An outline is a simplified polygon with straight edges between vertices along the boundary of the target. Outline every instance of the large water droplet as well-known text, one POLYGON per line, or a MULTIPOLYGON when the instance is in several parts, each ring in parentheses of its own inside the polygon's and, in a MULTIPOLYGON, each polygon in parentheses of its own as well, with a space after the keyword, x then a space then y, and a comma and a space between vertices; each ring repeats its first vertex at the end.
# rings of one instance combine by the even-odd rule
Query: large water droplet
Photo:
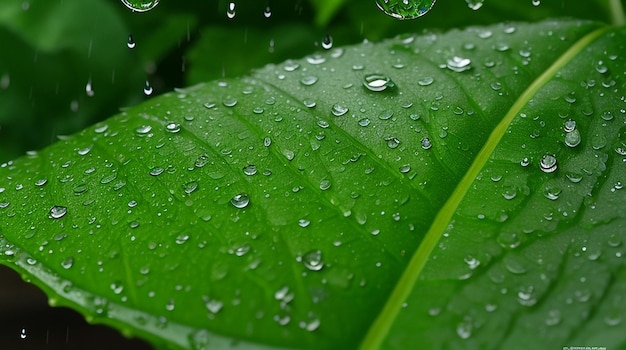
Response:
POLYGON ((331 110, 332 114, 338 117, 343 115, 347 113, 349 109, 339 104, 334 104, 331 110))
POLYGON ((581 140, 580 132, 576 129, 572 130, 574 131, 568 132, 566 133, 564 141, 567 146, 572 147, 572 148, 577 146, 580 144, 581 140))
POLYGON ((133 11, 136 12, 145 12, 151 10, 158 5, 159 1, 160 0, 121 0, 123 4, 133 11))
POLYGON ((369 74, 364 77, 364 81, 363 83, 366 88, 371 91, 377 92, 384 91, 388 89, 390 90, 396 87, 395 83, 388 77, 380 74, 369 74))
POLYGON ((435 2, 435 0, 376 0, 376 3, 379 9, 389 16, 399 19, 414 19, 424 15, 431 9, 435 2))

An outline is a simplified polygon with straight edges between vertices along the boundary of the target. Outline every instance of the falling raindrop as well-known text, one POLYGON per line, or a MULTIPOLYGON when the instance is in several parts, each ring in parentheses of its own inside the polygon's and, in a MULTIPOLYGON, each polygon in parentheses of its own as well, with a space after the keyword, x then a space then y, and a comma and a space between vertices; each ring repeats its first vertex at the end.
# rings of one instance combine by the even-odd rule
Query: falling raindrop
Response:
POLYGON ((227 17, 230 19, 234 18, 236 14, 235 8, 235 4, 234 2, 230 2, 228 5, 227 12, 227 17))
POLYGON ((148 96, 152 94, 153 93, 153 89, 148 80, 146 80, 145 83, 143 91, 146 96, 148 96))
POLYGON ((268 1, 265 7, 264 13, 264 17, 266 18, 270 18, 272 14, 271 6, 270 5, 269 1, 268 1))
POLYGON ((379 92, 384 91, 388 89, 390 90, 396 87, 395 83, 388 77, 381 74, 369 74, 364 77, 363 85, 369 90, 375 92, 379 92))
POLYGON ((557 170, 558 166, 556 156, 551 154, 547 154, 542 157, 542 158, 540 162, 540 168, 543 172, 547 173, 551 173, 557 170))
POLYGON ((63 217, 67 212, 67 207, 61 206, 54 206, 50 209, 49 216, 50 218, 54 219, 58 219, 63 217))
POLYGON ((145 12, 151 10, 157 6, 159 2, 159 0, 121 0, 123 4, 133 11, 134 12, 145 12))
POLYGON ((325 50, 328 50, 332 48, 333 44, 333 39, 331 35, 330 34, 326 34, 323 39, 321 45, 325 50))
POLYGON ((135 42, 132 34, 130 34, 128 35, 127 46, 130 50, 131 49, 135 48, 136 44, 135 42))
POLYGON ((250 201, 248 195, 243 193, 242 194, 238 194, 233 197, 232 198, 230 202, 236 208, 241 209, 245 208, 249 205, 250 201))
POLYGON ((91 97, 94 96, 94 91, 92 85, 91 78, 87 83, 85 89, 87 96, 91 97))
POLYGON ((477 10, 481 8, 483 5, 484 0, 466 0, 466 2, 469 8, 473 10, 477 10))
POLYGON ((541 1, 539 0, 532 0, 531 2, 533 6, 539 6, 541 3, 541 1))
POLYGON ((24 328, 22 328, 20 332, 20 339, 26 339, 27 337, 27 330, 24 328))
POLYGON ((407 19, 414 19, 424 15, 433 7, 435 0, 376 0, 376 3, 379 9, 389 16, 402 20, 407 19))

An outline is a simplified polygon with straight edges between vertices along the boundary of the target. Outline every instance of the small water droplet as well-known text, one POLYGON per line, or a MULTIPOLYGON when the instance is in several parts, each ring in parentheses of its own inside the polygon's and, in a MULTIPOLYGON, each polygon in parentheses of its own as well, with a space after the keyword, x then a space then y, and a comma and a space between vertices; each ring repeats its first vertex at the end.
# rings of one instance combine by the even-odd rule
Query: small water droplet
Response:
POLYGON ((132 34, 130 34, 128 35, 127 46, 130 50, 131 49, 135 48, 136 44, 135 42, 132 34))
POLYGON ((349 109, 337 103, 333 105, 331 109, 332 114, 338 117, 343 115, 347 113, 349 109))
POLYGON ((388 77, 384 75, 380 74, 369 74, 364 77, 363 85, 369 90, 375 92, 379 92, 387 90, 391 90, 396 87, 395 83, 388 77))
POLYGON ((234 107, 238 102, 239 101, 235 98, 231 96, 226 96, 222 102, 224 106, 229 107, 234 107))
POLYGON ((160 167, 155 167, 151 169, 150 174, 152 176, 157 176, 163 173, 164 171, 164 169, 160 167))
POLYGON ((318 81, 318 77, 316 76, 314 76, 310 75, 312 76, 307 76, 303 77, 300 81, 302 85, 309 86, 313 85, 314 84, 318 81))
POLYGON ((22 328, 20 332, 20 339, 26 339, 27 337, 27 330, 24 328, 22 328))
POLYGON ((147 79, 145 82, 145 83, 143 91, 146 96, 148 96, 152 94, 153 93, 153 89, 151 85, 147 79))
POLYGON ((404 174, 410 172, 411 168, 410 164, 405 164, 401 166, 400 165, 399 171, 404 174))
POLYGON ((121 0, 123 4, 134 12, 145 12, 151 10, 157 6, 159 2, 159 0, 121 0))
POLYGON ((532 0, 531 2, 533 6, 539 6, 541 4, 541 0, 532 0))
POLYGON ((243 168, 243 173, 246 175, 251 176, 256 174, 257 173, 257 169, 255 165, 251 164, 249 164, 243 168))
POLYGON ((540 162, 540 168, 543 172, 547 173, 551 173, 557 170, 558 166, 556 156, 551 154, 545 154, 542 158, 540 162))
POLYGON ((176 123, 168 123, 166 126, 166 131, 172 133, 176 133, 180 132, 181 128, 180 124, 176 123))
POLYGON ((392 110, 385 110, 379 115, 379 119, 383 120, 387 120, 393 117, 394 113, 392 110))
POLYGON ((223 307, 223 302, 220 301, 216 299, 212 299, 208 297, 204 296, 203 299, 207 310, 213 314, 217 314, 223 307))
POLYGON ((359 120, 358 123, 360 126, 364 127, 368 126, 371 122, 368 118, 363 118, 359 120))
POLYGON ((570 132, 567 132, 564 139, 564 143, 569 147, 573 148, 577 146, 581 143, 581 139, 580 132, 576 129, 575 129, 570 132))
POLYGON ((426 86, 430 85, 434 82, 434 78, 430 76, 429 76, 422 78, 418 80, 418 85, 422 86, 426 86))
POLYGON ((397 19, 405 20, 406 19, 414 19, 424 15, 432 8, 435 3, 435 0, 375 0, 378 8, 388 15, 397 19))
POLYGON ((322 251, 320 250, 312 250, 304 255, 302 258, 303 263, 306 268, 312 271, 319 271, 324 267, 324 263, 322 259, 322 251))
POLYGON ((50 218, 57 219, 62 218, 67 212, 67 207, 61 206, 54 206, 50 209, 49 216, 50 218))
POLYGON ((469 58, 465 58, 457 56, 455 56, 452 58, 447 60, 446 67, 451 70, 457 72, 463 72, 468 70, 471 69, 471 61, 469 58))
POLYGON ((392 149, 394 149, 398 147, 400 143, 400 140, 395 137, 389 137, 385 139, 386 142, 388 147, 392 149))
POLYGON ((249 195, 241 193, 243 194, 238 194, 233 197, 232 198, 230 202, 236 208, 241 209, 245 208, 249 205, 250 201, 248 196, 249 195))
POLYGON ((325 179, 320 182, 319 188, 324 191, 330 188, 331 187, 331 183, 330 180, 326 179, 325 179))
POLYGON ((269 2, 268 2, 265 7, 264 13, 263 13, 265 18, 270 18, 272 14, 271 6, 270 6, 269 2))
POLYGON ((74 260, 73 257, 68 257, 61 262, 61 266, 65 269, 70 269, 73 265, 74 260))
POLYGON ((324 56, 317 54, 308 56, 305 58, 307 62, 313 65, 318 65, 323 63, 326 62, 326 58, 324 56))
POLYGON ((198 189, 199 185, 197 181, 192 181, 187 183, 186 182, 183 186, 184 193, 188 195, 192 193, 198 189))
POLYGON ((429 138, 428 137, 424 137, 426 138, 421 139, 421 146, 424 150, 428 150, 428 149, 432 148, 432 144, 429 138))
POLYGON ((89 80, 86 85, 85 89, 87 96, 91 97, 95 94, 93 89, 91 80, 89 80))
POLYGON ((564 131, 568 133, 574 131, 576 128, 576 121, 570 119, 565 122, 563 127, 564 131))
POLYGON ((189 234, 181 234, 176 237, 175 242, 176 244, 181 245, 185 243, 189 240, 190 236, 189 234))

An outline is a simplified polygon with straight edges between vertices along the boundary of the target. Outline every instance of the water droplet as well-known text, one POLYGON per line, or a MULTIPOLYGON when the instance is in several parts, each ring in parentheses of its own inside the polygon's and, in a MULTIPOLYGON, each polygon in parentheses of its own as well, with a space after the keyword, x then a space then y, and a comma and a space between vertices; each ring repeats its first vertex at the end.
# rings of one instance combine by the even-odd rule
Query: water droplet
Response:
POLYGON ((484 0, 466 0, 466 2, 469 8, 473 10, 477 10, 481 8, 483 4, 484 0))
POLYGON ((121 0, 123 4, 134 12, 145 12, 151 10, 157 6, 159 2, 159 0, 121 0))
POLYGON ((566 134, 564 140, 564 142, 567 146, 572 148, 577 146, 580 144, 581 140, 580 132, 576 129, 572 130, 574 131, 568 132, 566 134))
POLYGON ((418 80, 418 85, 422 86, 426 86, 430 85, 434 82, 434 78, 430 76, 429 76, 422 78, 418 80))
POLYGON ((324 264, 322 258, 322 251, 320 250, 312 250, 304 255, 302 258, 303 263, 306 268, 312 271, 320 271, 324 266, 324 264))
POLYGON ((326 34, 323 39, 321 45, 325 50, 328 50, 332 48, 333 44, 333 39, 331 35, 330 34, 326 34))
POLYGON ((85 89, 87 96, 91 97, 95 94, 93 89, 91 80, 89 80, 86 85, 85 89))
POLYGON ((128 35, 127 46, 130 50, 131 49, 135 48, 136 44, 135 42, 132 34, 130 34, 128 35))
POLYGON ((73 265, 74 260, 73 257, 68 257, 61 262, 61 266, 65 269, 70 269, 73 265))
POLYGON ((331 187, 331 183, 330 180, 326 179, 325 179, 320 182, 319 188, 324 191, 330 188, 331 187))
POLYGON ((541 0, 532 0, 531 2, 533 6, 539 6, 541 4, 541 0))
POLYGON ((393 114, 394 114, 392 110, 385 110, 379 115, 379 119, 383 120, 387 120, 391 118, 392 118, 393 114))
POLYGON ((570 119, 565 122, 563 127, 564 131, 568 133, 574 131, 576 128, 576 121, 570 119))
POLYGON ((360 126, 365 127, 369 125, 370 124, 370 120, 367 118, 363 118, 359 120, 358 123, 360 126))
POLYGON ((375 0, 378 8, 388 15, 395 18, 403 20, 408 19, 414 19, 424 15, 433 7, 435 0, 375 0))
POLYGON ((121 282, 117 281, 114 282, 110 284, 110 288, 114 293, 118 295, 121 294, 124 288, 123 284, 121 282))
POLYGON ((347 113, 349 109, 337 103, 333 105, 331 110, 332 114, 338 117, 343 115, 347 113))
POLYGON ((265 7, 264 13, 263 13, 265 18, 270 18, 272 14, 271 10, 271 6, 270 6, 269 2, 268 2, 265 7))
POLYGON ((204 153, 206 154, 202 154, 197 157, 194 163, 195 167, 200 168, 205 166, 209 162, 209 158, 208 154, 204 153))
POLYGON ((455 56, 451 59, 448 59, 446 65, 447 68, 453 71, 458 72, 463 72, 468 70, 471 69, 471 61, 469 58, 465 58, 457 56, 455 56))
POLYGON ((410 172, 411 168, 410 164, 405 164, 401 166, 400 165, 399 171, 404 174, 410 172))
POLYGON ((164 171, 164 169, 160 167, 155 167, 151 169, 150 174, 152 176, 157 176, 163 173, 164 171))
POLYGON ((323 63, 326 62, 326 58, 324 56, 317 54, 308 56, 305 58, 307 62, 313 65, 318 65, 323 63))
POLYGON ((216 299, 212 299, 208 297, 204 296, 203 299, 207 310, 213 314, 217 314, 223 307, 223 302, 220 301, 216 299))
POLYGON ((135 130, 137 134, 142 135, 148 134, 152 129, 152 126, 148 125, 143 125, 135 130))
POLYGON ((234 2, 230 2, 228 5, 227 12, 227 17, 230 19, 234 18, 236 14, 235 8, 235 4, 234 2))
POLYGON ((378 92, 394 89, 396 86, 394 82, 388 77, 380 74, 369 74, 364 77, 364 81, 363 83, 365 87, 369 90, 374 92, 378 92))
POLYGON ((233 107, 238 103, 237 99, 231 96, 226 96, 222 102, 224 106, 229 107, 233 107))
POLYGON ((26 339, 27 337, 27 330, 24 328, 22 328, 20 332, 20 339, 26 339))
POLYGON ((50 209, 49 216, 50 218, 57 219, 62 218, 67 212, 67 207, 61 206, 54 206, 50 209))
POLYGON ((232 198, 230 202, 236 208, 241 209, 245 208, 249 205, 250 201, 248 196, 249 195, 241 193, 243 194, 238 194, 233 197, 232 198))
POLYGON ((432 144, 429 138, 428 137, 424 137, 426 138, 421 139, 421 146, 424 150, 428 150, 428 149, 432 148, 432 144))
POLYGON ((395 137, 390 137, 385 139, 386 142, 388 147, 392 149, 394 149, 398 147, 400 143, 400 140, 395 137))
POLYGON ((557 170, 558 166, 556 156, 554 155, 549 154, 545 154, 542 158, 540 162, 540 168, 543 172, 547 173, 551 173, 557 170))
POLYGON ((166 126, 166 131, 170 132, 171 133, 178 133, 181 129, 181 128, 180 124, 176 123, 168 123, 166 126))
POLYGON ((186 182, 183 186, 184 193, 188 195, 192 193, 198 189, 199 185, 197 181, 192 181, 187 183, 186 182))
POLYGON ((146 96, 148 96, 152 94, 153 93, 153 89, 151 85, 147 79, 145 82, 145 83, 143 91, 146 96))
POLYGON ((458 324, 456 330, 457 335, 462 339, 467 339, 471 337, 473 329, 473 326, 470 320, 464 320, 464 321, 458 324))
POLYGON ((314 84, 318 81, 318 77, 316 76, 305 76, 300 80, 301 84, 305 85, 306 86, 310 86, 314 84))
POLYGON ((243 173, 246 175, 251 176, 256 174, 257 173, 257 169, 255 165, 251 164, 249 164, 243 168, 243 173))
POLYGON ((176 244, 181 245, 185 243, 189 240, 190 236, 187 234, 181 234, 176 237, 175 242, 176 244))

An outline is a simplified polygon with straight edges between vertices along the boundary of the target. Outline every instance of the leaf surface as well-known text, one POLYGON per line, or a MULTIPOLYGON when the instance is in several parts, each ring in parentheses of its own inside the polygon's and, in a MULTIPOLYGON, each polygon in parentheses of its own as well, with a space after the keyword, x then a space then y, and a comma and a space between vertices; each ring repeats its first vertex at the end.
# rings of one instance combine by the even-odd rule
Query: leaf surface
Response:
POLYGON ((549 21, 536 24, 511 24, 402 37, 376 44, 366 43, 265 67, 248 77, 211 82, 157 97, 44 149, 0 166, 0 262, 12 267, 49 293, 52 304, 73 306, 95 322, 107 323, 167 348, 247 347, 335 348, 362 347, 404 348, 417 344, 430 348, 512 348, 531 345, 623 345, 626 340, 618 328, 626 311, 621 298, 625 289, 623 250, 625 158, 624 30, 583 21, 549 21))

